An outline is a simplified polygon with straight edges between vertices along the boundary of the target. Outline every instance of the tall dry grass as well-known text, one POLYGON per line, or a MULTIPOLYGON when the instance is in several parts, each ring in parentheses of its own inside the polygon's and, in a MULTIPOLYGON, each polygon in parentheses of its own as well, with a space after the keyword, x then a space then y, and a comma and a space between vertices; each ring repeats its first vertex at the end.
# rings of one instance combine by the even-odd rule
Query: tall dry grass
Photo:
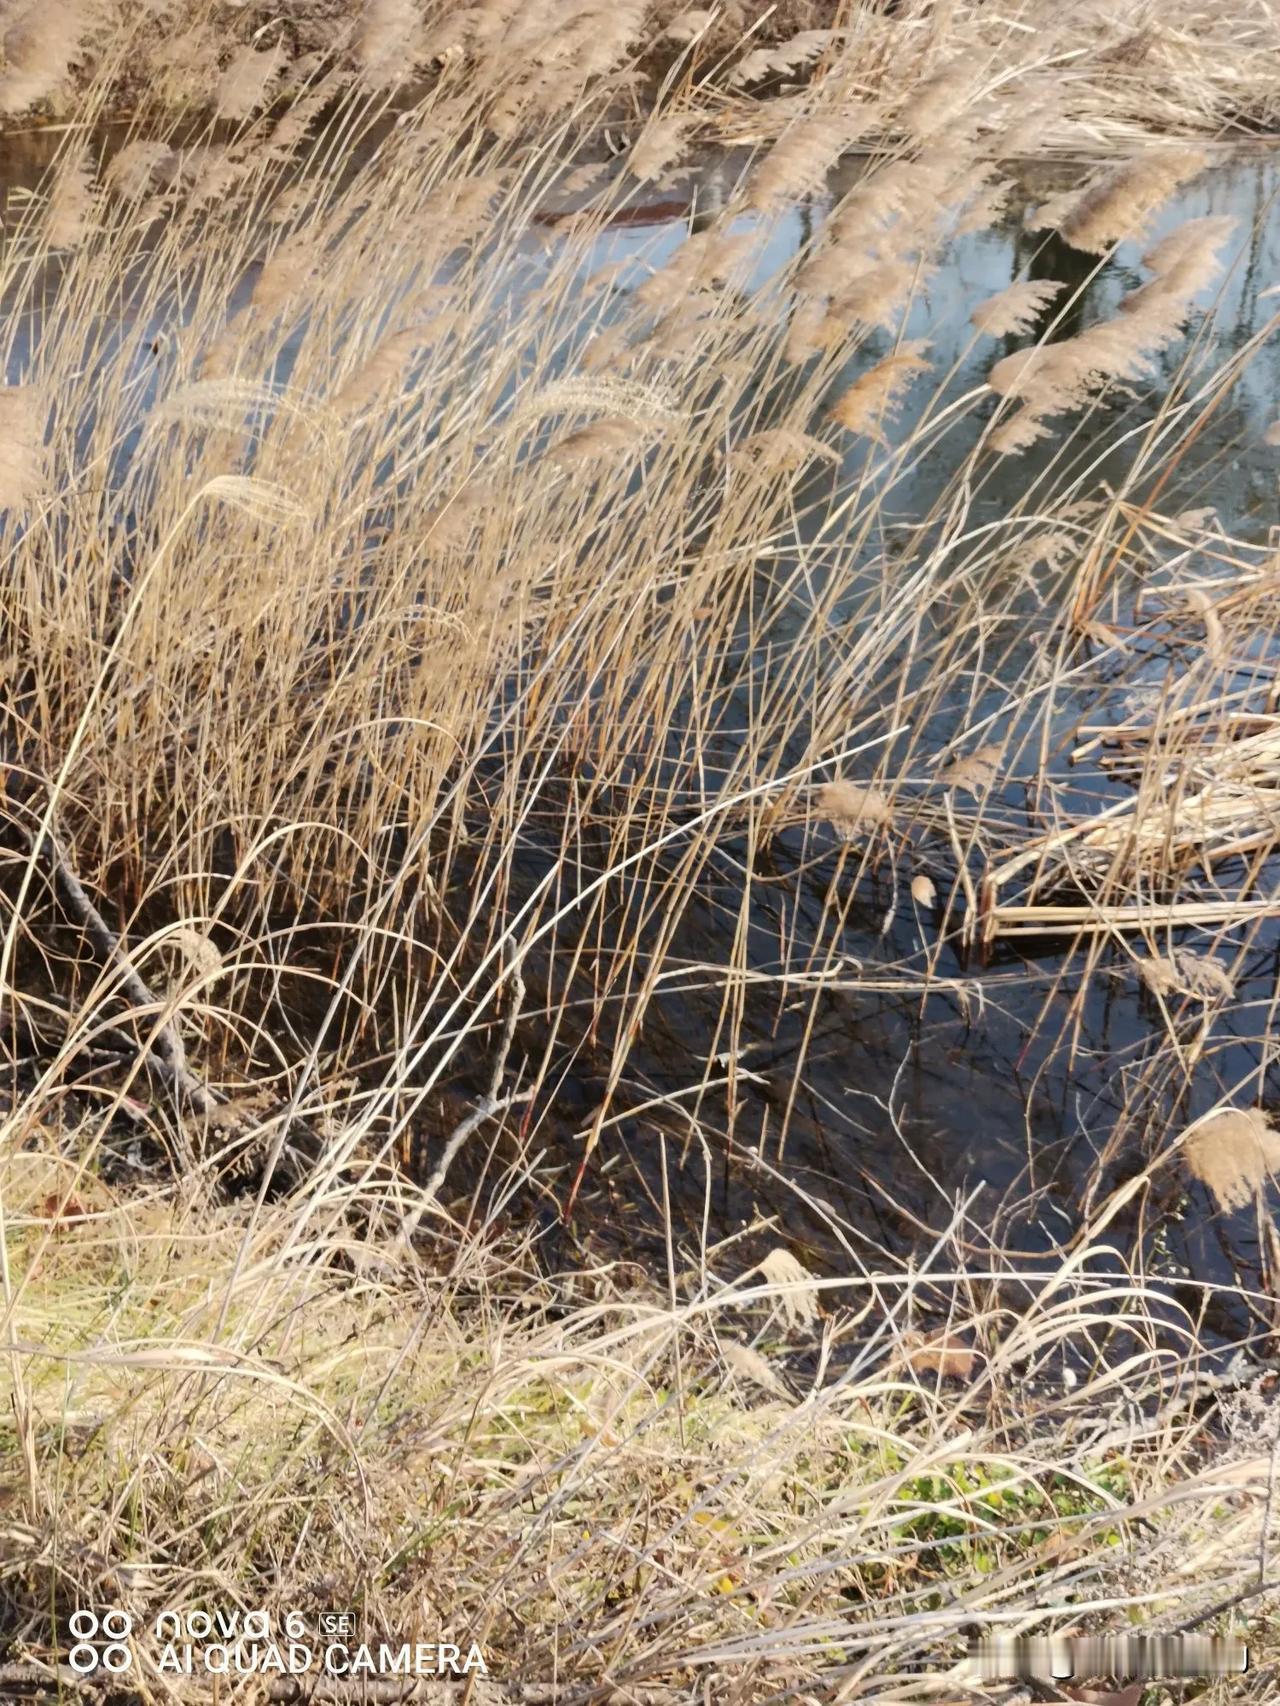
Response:
MULTIPOLYGON (((1248 1591, 1270 1543, 1270 1481, 1247 1402, 1237 1398, 1240 1473, 1199 1462, 1205 1406, 1224 1402, 1199 1368, 1206 1286, 1175 1298, 1103 1234, 1203 1149, 1149 1150, 1120 1186, 1101 1155, 1078 1229, 1028 1274, 963 1210, 920 1272, 817 1199, 786 1163, 823 1002, 834 993, 986 1000, 946 957, 1081 896, 1088 958, 1102 938, 1168 948, 1170 891, 1224 843, 1236 860, 1200 922, 1257 926, 1250 898, 1273 842, 1269 731, 1203 752, 1202 699, 1226 707, 1234 633, 1274 619, 1270 560, 1244 540, 1207 545, 1247 578, 1193 589, 1204 651, 1136 732, 1124 816, 1082 813, 1062 774, 1089 672, 1137 651, 1136 545, 1170 523, 1162 497, 1251 353, 1214 354, 1201 322, 1237 237, 1212 220, 1154 244, 1115 314, 1067 332, 1072 289, 1022 279, 965 339, 1047 332, 962 391, 908 324, 955 235, 1002 218, 1011 151, 1041 86, 1024 66, 1006 107, 994 47, 947 71, 945 13, 907 10, 931 80, 880 94, 857 81, 858 28, 804 52, 820 68, 699 229, 618 270, 600 252, 692 135, 697 30, 614 171, 591 146, 635 86, 645 9, 481 9, 432 53, 406 46, 419 14, 379 3, 360 18, 345 59, 288 60, 271 30, 222 68, 214 118, 170 118, 165 94, 107 154, 76 128, 3 249, 7 389, 0 395, 5 813, 2 950, 13 1102, 5 1122, 5 1354, 13 1404, 11 1628, 47 1656, 49 1611, 79 1592, 163 1599, 368 1592, 367 1615, 388 1632, 433 1627, 444 1601, 513 1679, 586 1699, 635 1685, 757 1699, 809 1689, 940 1691, 974 1620, 1029 1624, 1068 1593, 1081 1619, 1131 1604, 1171 1621, 1248 1591), (654 1267, 629 1292, 614 1253, 537 1256, 536 1207, 635 1222, 616 1175, 622 1125, 649 1138, 654 1267), (866 174, 781 266, 761 266, 768 234, 854 144, 871 147, 866 174), (882 912, 937 908, 900 960, 850 962, 847 931, 869 893, 882 912), (800 1034, 769 1116, 751 1110, 752 1046, 783 1023, 800 1034), (745 1171, 765 1205, 759 1223, 718 1239, 709 1206, 721 1168, 745 1171), (844 1271, 818 1282, 780 1244, 793 1215, 823 1219, 844 1271), (659 1031, 683 1031, 673 1079, 655 1086, 636 1061, 659 1031), (993 521, 987 500, 1014 456, 1025 478, 993 521), (583 1108, 561 1091, 586 1062, 596 1090, 583 1108), (701 1222, 671 1212, 673 1190, 704 1199, 701 1222), (404 68, 420 57, 435 74, 410 98, 404 68), (1197 804, 1168 792, 1180 756, 1197 804)), ((1223 986, 1169 958, 1156 1047, 1131 1065, 1116 1151, 1211 1055, 1223 986)), ((1091 178, 1043 217, 1099 253, 1133 235, 1198 162, 1164 146, 1091 178)), ((134 48, 106 27, 81 119, 90 137, 134 48)), ((171 38, 178 70, 209 43, 171 38)))

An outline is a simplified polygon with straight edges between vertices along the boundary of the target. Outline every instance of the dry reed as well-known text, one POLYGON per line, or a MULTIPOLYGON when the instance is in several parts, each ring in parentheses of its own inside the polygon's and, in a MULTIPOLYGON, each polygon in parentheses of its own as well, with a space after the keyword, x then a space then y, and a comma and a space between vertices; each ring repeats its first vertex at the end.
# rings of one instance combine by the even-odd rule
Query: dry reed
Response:
MULTIPOLYGON (((1120 1214, 1175 1152, 1225 1211, 1252 1201, 1274 1159, 1258 1115, 1224 1162, 1208 1122, 1171 1151, 1151 1110, 1198 1093, 1219 1022, 1248 1020, 1235 958, 1169 935, 1221 922, 1242 952, 1275 903, 1262 878, 1280 832, 1280 735, 1265 693, 1234 699, 1233 660, 1280 625, 1273 545, 1186 517, 1199 492, 1159 486, 1195 450, 1251 352, 1196 366, 1182 341, 1240 238, 1215 218, 1161 239, 1119 307, 957 379, 915 329, 956 232, 998 217, 1010 184, 993 170, 1054 52, 970 4, 900 19, 854 6, 837 26, 718 48, 719 15, 588 5, 409 9, 376 0, 292 61, 294 35, 229 41, 201 19, 171 38, 147 123, 99 168, 74 133, 0 256, 12 328, 0 419, 5 827, 1 967, 13 1096, 0 1157, 16 1565, 5 1580, 30 1650, 49 1656, 48 1606, 112 1577, 154 1612, 159 1597, 354 1594, 389 1636, 447 1606, 504 1667, 500 1685, 763 1702, 821 1677, 840 1696, 935 1693, 975 1617, 1039 1617, 1068 1580, 1079 1617, 1149 1594, 1170 1546, 1184 1562, 1160 1615, 1187 1619, 1252 1586, 1272 1528, 1269 1472, 1244 1452, 1238 1524, 1223 1539, 1220 1484, 1201 1462, 1203 1321, 1147 1265, 1120 1214), (877 1204, 883 1152, 926 1175, 893 1082, 872 1087, 863 1012, 904 1011, 904 1062, 941 1009, 984 1025, 1041 974, 959 961, 975 942, 1063 930, 1085 989, 1106 943, 1143 997, 1144 1053, 1065 1245, 1031 1267, 1000 1249, 991 1215, 959 1206, 930 1246, 927 1219, 895 1202, 887 1236, 926 1240, 914 1261, 832 1205, 844 1165, 877 1204), (694 230, 632 235, 636 200, 759 75, 783 80, 751 161, 694 230), (1100 654, 1118 691, 1149 689, 1137 633, 1186 665, 1133 713, 1078 728, 1100 654), (674 22, 666 101, 634 122, 635 61, 674 22), (839 1059, 836 1168, 810 1108, 822 1050, 839 1059), (216 64, 219 129, 163 109, 216 64), (556 164, 609 132, 618 161, 587 160, 563 222, 556 164), (855 140, 876 147, 825 219, 828 170, 855 140), (813 199, 795 257, 765 265, 795 197, 813 199), (760 1211, 718 1239, 711 1207, 721 1189, 760 1211), (1089 745, 1108 803, 1076 785, 1064 755, 1089 745), (1078 1561, 1045 1552, 1061 1517, 1080 1528, 1078 1561), (599 1230, 638 1240, 646 1265, 587 1242, 599 1230), (993 75, 990 30, 1029 62, 993 75), (1003 489, 995 450, 1034 452, 1003 489), (891 82, 887 43, 913 48, 891 82)), ((1077 193, 1060 228, 1090 246, 1137 234, 1193 162, 1172 150, 1077 193)), ((1055 283, 1025 279, 976 309, 974 331, 1019 339, 1071 305, 1055 283)), ((1264 39, 1252 22, 1198 106, 1180 86, 1161 112, 1208 129, 1264 39)), ((72 14, 43 59, 17 35, 6 75, 53 89, 85 41, 72 14)), ((1045 133, 1085 126, 1123 76, 1090 58, 1045 133)), ((98 42, 85 122, 108 109, 133 40, 126 21, 98 42)), ((1055 988, 1025 1048, 1072 1049, 1055 988)))

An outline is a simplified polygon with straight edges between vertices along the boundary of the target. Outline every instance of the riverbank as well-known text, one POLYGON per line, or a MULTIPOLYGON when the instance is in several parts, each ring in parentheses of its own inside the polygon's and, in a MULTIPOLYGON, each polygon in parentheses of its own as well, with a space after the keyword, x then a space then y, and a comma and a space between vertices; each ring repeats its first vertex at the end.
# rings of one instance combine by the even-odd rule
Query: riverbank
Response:
POLYGON ((1266 1699, 1278 1660, 1257 1569, 1272 1534, 1272 1370, 1195 1355, 1195 1329, 1100 1245, 1038 1272, 972 1259, 978 1225, 961 1213, 921 1262, 820 1282, 783 1254, 748 1266, 735 1245, 674 1254, 667 1284, 608 1259, 547 1271, 530 1241, 445 1222, 418 1254, 396 1247, 394 1201, 332 1185, 256 1216, 142 1176, 130 1192, 110 1191, 34 1141, 5 1161, 3 1194, 11 1309, 6 1359, 21 1396, 7 1422, 3 1564, 6 1698, 30 1698, 40 1666, 59 1662, 49 1611, 55 1607, 65 1666, 71 1607, 127 1612, 135 1667, 109 1698, 208 1700, 200 1639, 191 1675, 164 1668, 156 1617, 264 1611, 274 1626, 305 1630, 321 1676, 321 1616, 354 1614, 344 1645, 478 1644, 486 1666, 464 1697, 484 1701, 1008 1700, 1017 1686, 983 1679, 965 1660, 974 1633, 1231 1630, 1251 1640, 1251 1669, 1230 1698, 1266 1699))
POLYGON ((1108 5, 1023 0, 998 8, 982 0, 740 0, 694 8, 669 0, 600 10, 584 3, 556 7, 415 5, 406 0, 309 0, 283 14, 258 4, 189 4, 138 10, 62 0, 56 8, 20 4, 5 29, 0 109, 10 126, 83 120, 86 111, 133 118, 147 135, 176 121, 241 124, 255 113, 353 94, 412 105, 465 84, 498 133, 537 126, 557 110, 571 123, 576 87, 622 79, 606 125, 612 137, 635 137, 656 104, 665 114, 663 151, 670 154, 677 121, 682 141, 766 141, 808 110, 814 91, 839 89, 866 108, 866 134, 884 143, 929 123, 942 132, 961 109, 978 107, 985 136, 1013 154, 1095 156, 1151 138, 1252 138, 1275 135, 1280 119, 1274 64, 1279 23, 1271 0, 1252 0, 1224 9, 1178 0, 1154 13, 1140 0, 1108 5))

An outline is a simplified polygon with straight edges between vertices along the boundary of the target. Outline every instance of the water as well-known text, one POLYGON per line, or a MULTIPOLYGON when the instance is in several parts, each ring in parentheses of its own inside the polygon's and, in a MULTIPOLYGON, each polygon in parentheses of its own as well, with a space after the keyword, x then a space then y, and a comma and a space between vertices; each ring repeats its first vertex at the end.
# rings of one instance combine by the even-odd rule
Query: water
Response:
MULTIPOLYGON (((1157 1150, 1165 1134, 1222 1098, 1280 1100, 1265 1024, 1280 971, 1280 929, 1256 930, 1236 999, 1221 1012, 1190 1084, 1142 1081, 1162 1038, 1161 1022, 1118 947, 1105 946, 1092 967, 1060 937, 998 943, 984 964, 907 896, 907 848, 898 874, 881 858, 860 875, 825 829, 785 828, 758 854, 749 910, 740 909, 746 837, 725 832, 684 914, 642 1032, 633 1045, 583 1186, 577 1234, 655 1261, 668 1196, 682 1249, 742 1235, 743 1252, 785 1239, 815 1269, 830 1270, 915 1244, 970 1199, 969 1241, 1033 1255, 1065 1245, 1094 1206, 1157 1150), (744 931, 733 1026, 730 1050, 722 1010, 733 936, 744 931)), ((1152 225, 1152 241, 1190 217, 1229 213, 1240 226, 1221 288, 1207 294, 1187 340, 1162 353, 1148 401, 1115 394, 1077 435, 1064 426, 1027 456, 984 463, 966 526, 980 541, 1007 532, 1012 545, 1034 531, 1037 494, 1070 468, 1092 495, 1103 492, 1189 353, 1207 369, 1252 336, 1275 306, 1264 294, 1280 281, 1279 167, 1269 151, 1242 151, 1191 187, 1152 225)), ((977 338, 968 319, 973 307, 1021 274, 1060 278, 1077 294, 1060 329, 1068 333, 1113 315, 1119 296, 1142 281, 1141 245, 1125 244, 1105 267, 1025 229, 1019 205, 999 226, 954 240, 912 304, 903 335, 929 340, 934 371, 950 375, 935 410, 981 387, 995 358, 1024 340, 977 338)), ((807 594, 769 612, 767 645, 753 661, 753 693, 785 680, 787 650, 817 605, 827 605, 832 668, 855 639, 868 596, 893 597, 895 557, 968 457, 992 406, 987 401, 964 410, 895 481, 885 503, 891 521, 851 567, 848 555, 812 548, 832 535, 828 503, 838 475, 819 467, 797 490, 801 540, 810 548, 807 594)), ((1273 525, 1279 452, 1263 442, 1280 398, 1280 341, 1261 346, 1160 499, 1163 513, 1211 504, 1225 531, 1265 548, 1273 525)), ((918 720, 907 766, 910 793, 940 753, 1007 736, 1014 752, 1025 724, 1008 703, 1007 682, 1029 678, 1055 610, 1052 573, 1009 569, 1022 577, 1002 660, 992 676, 965 675, 918 720)), ((1154 1273, 1257 1280, 1258 1248, 1248 1215, 1217 1217, 1171 1173, 1110 1225, 1117 1246, 1141 1246, 1154 1273)), ((583 276, 612 266, 618 301, 674 253, 741 164, 730 155, 692 170, 685 190, 635 207, 583 254, 583 276)), ((561 1170, 554 1189, 560 1203, 606 1090, 608 1043, 569 1015, 528 1128, 561 1170)), ((1082 652, 1056 693, 1050 725, 1066 751, 1079 721, 1119 721, 1135 688, 1164 678, 1171 657, 1158 634, 1120 664, 1082 652)), ((756 229, 755 286, 771 278, 864 169, 853 159, 835 175, 827 197, 756 229)), ((1094 809, 1127 795, 1125 785, 1093 762, 1070 770, 1060 752, 1052 764, 1063 808, 1094 809)), ((729 771, 750 731, 752 700, 738 680, 733 708, 703 754, 710 773, 729 771)), ((0 166, 9 199, 38 183, 52 143, 39 135, 8 144, 0 166)), ((510 282, 513 298, 536 284, 559 240, 554 200, 541 229, 529 234, 510 282)), ((1033 804, 1014 764, 988 810, 1031 833, 1033 804)), ((963 614, 942 609, 923 618, 910 680, 928 680, 930 651, 963 614)), ((516 876, 536 885, 559 841, 558 823, 522 850, 516 876)), ((943 888, 950 856, 934 841, 919 841, 910 857, 943 888)), ((483 1086, 484 1070, 452 1084, 443 1124, 483 1086)), ((640 924, 638 891, 612 924, 618 939, 654 931, 640 924)), ((910 433, 933 383, 909 399, 896 433, 910 433)), ((564 994, 555 965, 529 966, 536 1010, 539 977, 564 994)), ((1216 1328, 1229 1337, 1246 1325, 1224 1300, 1216 1328)), ((779 563, 761 559, 761 609, 779 563)), ((1125 584, 1110 619, 1130 610, 1137 583, 1125 584)), ((1028 196, 1056 187, 1028 167, 1028 196)), ((540 1052, 536 1026, 519 1034, 531 1058, 540 1052)), ((1203 947, 1216 932, 1182 932, 1177 939, 1203 947)), ((871 341, 870 357, 893 347, 889 333, 871 341)))
MULTIPOLYGON (((655 1149, 666 1148, 668 1181, 691 1246, 705 1224, 723 1238, 764 1217, 815 1267, 839 1270, 881 1248, 914 1243, 977 1188, 968 1237, 1033 1254, 1065 1245, 1079 1228, 1084 1200, 1095 1208, 1188 1120, 1222 1099, 1265 1102, 1279 1092, 1263 1019, 1280 970, 1280 936, 1270 923, 1254 933, 1235 1001, 1218 1014, 1191 1084, 1142 1082, 1162 1035, 1161 1021, 1120 948, 1106 945, 1092 968, 1059 937, 998 944, 985 965, 937 932, 880 864, 858 882, 838 930, 825 898, 840 856, 831 839, 797 827, 780 835, 759 863, 747 958, 758 981, 743 987, 733 1115, 727 1088, 689 1092, 703 1077, 724 1082, 729 1064, 712 1062, 721 1000, 674 987, 659 998, 627 1065, 632 1102, 673 1101, 611 1127, 603 1140, 599 1198, 621 1211, 640 1187, 660 1209, 655 1149), (934 953, 934 993, 868 989, 878 965, 891 977, 922 973, 934 953), (797 965, 861 967, 856 977, 795 977, 797 965)), ((1062 278, 1076 295, 1058 331, 1065 336, 1114 314, 1120 295, 1142 283, 1145 248, 1189 218, 1227 214, 1238 222, 1221 285, 1203 295, 1186 337, 1163 352, 1141 402, 1121 390, 1094 412, 1084 439, 1064 425, 1029 455, 986 464, 966 522, 969 531, 1027 528, 1038 485, 1072 467, 1092 494, 1119 478, 1130 446, 1189 357, 1205 375, 1273 312, 1264 293, 1280 281, 1279 168, 1272 152, 1257 150, 1212 171, 1162 212, 1143 244, 1125 243, 1105 266, 1023 226, 1021 205, 999 226, 955 240, 913 304, 902 333, 929 340, 934 370, 952 375, 940 406, 982 384, 995 358, 1028 340, 976 338, 970 311, 1017 276, 1062 278)), ((1162 513, 1211 505, 1224 531, 1267 548, 1275 511, 1278 452, 1263 441, 1280 395, 1280 341, 1265 342, 1161 495, 1162 513)), ((1140 1248, 1151 1272, 1221 1280, 1259 1278, 1256 1239, 1249 1215, 1215 1216, 1202 1191, 1169 1172, 1109 1226, 1117 1246, 1140 1248)), ((1053 576, 1035 575, 1015 607, 1029 620, 1003 657, 1003 679, 964 683, 932 709, 907 773, 925 780, 924 763, 975 728, 1018 738, 1005 684, 1029 676, 1041 590, 1046 632, 1053 614, 1053 576)), ((1177 667, 1159 633, 1119 662, 1079 655, 1073 680, 1057 690, 1051 725, 1069 750, 1077 723, 1124 721, 1129 694, 1177 667)), ((721 838, 722 883, 704 883, 673 944, 672 962, 724 967, 741 891, 731 871, 746 841, 721 838)), ((906 529, 925 515, 970 452, 991 405, 967 412, 893 487, 890 506, 906 529)), ((627 223, 600 239, 584 268, 615 266, 623 293, 676 252, 690 224, 656 209, 653 228, 627 223)), ((831 184, 830 202, 801 207, 760 233, 755 285, 771 277, 863 170, 851 160, 831 184)), ((1062 808, 1097 811, 1131 791, 1093 762, 1069 769, 1061 755, 1052 763, 1062 808)), ((853 575, 832 606, 833 631, 860 609, 889 538, 868 551, 867 579, 853 575)), ((559 1089, 559 1110, 580 1106, 583 1126, 601 1086, 574 1065, 559 1089)), ((1213 928, 1170 937, 1229 959, 1240 932, 1213 928)), ((1016 767, 992 807, 1033 829, 1016 767)), ((781 656, 807 614, 800 601, 768 631, 781 656)), ((811 542, 824 526, 822 472, 802 494, 815 500, 802 528, 811 542)), ((1216 1328, 1229 1337, 1247 1325, 1223 1298, 1215 1300, 1216 1328)), ((1029 167, 1029 195, 1063 187, 1029 167)), ((1136 581, 1121 588, 1116 613, 1131 613, 1136 581)), ((701 182, 693 175, 687 201, 695 217, 701 182)), ((709 175, 732 178, 735 163, 718 161, 709 175)), ((813 599, 827 592, 819 557, 813 599)), ((919 418, 909 402, 898 437, 919 418)), ((734 737, 718 755, 727 769, 734 737)))

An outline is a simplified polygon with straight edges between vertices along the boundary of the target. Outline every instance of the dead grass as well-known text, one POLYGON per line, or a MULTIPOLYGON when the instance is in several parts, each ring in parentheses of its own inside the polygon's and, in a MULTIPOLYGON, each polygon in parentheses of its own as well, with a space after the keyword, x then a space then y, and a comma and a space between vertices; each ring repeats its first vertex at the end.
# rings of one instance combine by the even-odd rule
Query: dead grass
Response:
MULTIPOLYGON (((11 1363, 22 1399, 7 1426, 12 1467, 0 1583, 12 1659, 51 1660, 50 1608, 118 1604, 142 1623, 164 1609, 265 1606, 274 1616, 357 1607, 364 1639, 480 1641, 492 1674, 481 1697, 524 1701, 549 1682, 567 1700, 651 1688, 653 1699, 767 1700, 799 1681, 852 1698, 963 1695, 968 1629, 1086 1628, 1119 1603, 1166 1629, 1251 1589, 1271 1517, 1271 1446, 1251 1431, 1238 1389, 1197 1372, 1189 1320, 1177 1354, 1159 1348, 1142 1281, 1119 1273, 1106 1249, 1079 1250, 1066 1270, 1021 1276, 1018 1306, 1003 1304, 998 1275, 959 1255, 977 1231, 963 1212, 923 1266, 827 1281, 708 1248, 663 1301, 608 1262, 562 1277, 540 1275, 529 1245, 443 1231, 428 1263, 380 1256, 374 1242, 321 1230, 336 1204, 314 1196, 258 1215, 194 1204, 162 1186, 123 1195, 89 1184, 47 1148, 10 1157, 4 1181, 11 1363), (1206 1407, 1220 1406, 1229 1448, 1202 1455, 1206 1407), (816 1364, 803 1348, 820 1313, 822 1352, 816 1364)), ((140 1681, 167 1699, 206 1698, 208 1683, 157 1673, 157 1644, 136 1640, 140 1681)), ((1263 1635, 1251 1650, 1259 1684, 1276 1661, 1263 1635)))
MULTIPOLYGON (((0 109, 10 115, 72 115, 88 90, 105 81, 110 102, 156 121, 160 113, 215 111, 238 123, 271 101, 304 99, 321 66, 329 97, 344 84, 390 100, 463 76, 484 86, 500 129, 542 121, 556 80, 605 75, 627 62, 638 75, 609 116, 632 130, 638 177, 661 177, 695 136, 763 140, 807 113, 813 88, 849 86, 865 118, 840 132, 845 147, 878 124, 918 141, 938 141, 960 119, 987 136, 1012 128, 1022 152, 1102 156, 1145 136, 1268 135, 1279 118, 1272 68, 1277 26, 1272 0, 1241 0, 1227 9, 1178 0, 1154 16, 1143 0, 1061 6, 1026 0, 994 12, 979 0, 948 4, 821 0, 730 0, 705 8, 664 0, 615 8, 607 21, 585 0, 557 7, 457 8, 437 0, 419 7, 396 0, 306 0, 280 16, 261 6, 186 0, 177 8, 137 10, 63 0, 53 9, 19 5, 7 25, 0 109), (675 95, 679 108, 648 124, 641 114, 657 91, 675 95)), ((787 144, 793 154, 817 140, 801 127, 787 144)), ((813 171, 833 156, 819 145, 813 171)))
MULTIPOLYGON (((11 1104, 0 1140, 9 1462, 2 1585, 17 1655, 50 1656, 54 1621, 83 1593, 136 1604, 359 1602, 371 1628, 478 1638, 503 1684, 596 1698, 967 1698, 960 1643, 973 1623, 1030 1629, 1125 1609, 1169 1628, 1268 1582, 1275 1440, 1208 1377, 1208 1279, 1153 1277, 1136 1204, 1176 1218, 1197 1178, 1229 1209, 1245 1200, 1192 1142, 1164 1148, 1153 1117, 1198 1089, 1252 936, 1172 943, 1175 925, 1257 923, 1273 912, 1275 705, 1231 676, 1240 651, 1275 639, 1275 547, 1195 520, 1168 493, 1274 323, 1222 357, 1206 331, 1220 280, 1248 243, 1215 216, 1151 247, 1112 312, 990 358, 962 389, 908 328, 958 232, 989 229, 1016 188, 999 166, 1034 118, 1041 142, 1212 130, 1269 98, 1271 12, 1164 14, 1129 41, 1116 11, 844 7, 836 36, 795 49, 735 32, 729 58, 686 29, 652 112, 634 94, 653 19, 645 7, 409 12, 380 2, 306 59, 282 25, 232 47, 213 12, 166 36, 164 76, 110 162, 70 130, 53 172, 6 228, 0 616, 0 966, 11 1104), (787 1146, 825 1001, 882 994, 981 1012, 1014 981, 956 956, 1019 929, 1069 931, 1081 980, 1028 1037, 1070 1051, 1101 943, 1144 938, 1120 970, 1156 1008, 1072 1222, 1029 1267, 970 1204, 905 1261, 822 1202, 789 1168, 787 1146), (688 141, 751 116, 763 134, 697 232, 609 249, 688 141), (616 1232, 645 1220, 653 1266, 629 1271, 614 1249, 543 1255, 534 1211, 597 1218, 611 1188, 616 1232), (869 148, 866 172, 772 267, 777 227, 855 140, 869 148), (711 1231, 714 1181, 738 1169, 767 1206, 733 1235, 711 1231), (1138 692, 1157 645, 1172 659, 1158 697, 1096 723, 1096 681, 1138 692), (646 1142, 651 1218, 611 1174, 623 1123, 646 1142), (1095 741, 1109 804, 1074 788, 1069 755, 1095 741), (748 107, 737 65, 804 80, 748 107), (682 1046, 661 1084, 636 1063, 664 1026, 682 1046), (220 120, 181 102, 217 58, 220 120), (615 168, 578 154, 628 114, 615 168), (817 1221, 839 1259, 817 1275, 799 1230, 817 1221), (749 1058, 786 1029, 781 1091, 749 1058), (700 1218, 675 1215, 671 1190, 703 1180, 700 1218), (874 950, 910 910, 906 950, 874 950)), ((1138 235, 1192 162, 1157 143, 1043 216, 1099 245, 1138 235)), ((102 15, 77 109, 90 135, 156 31, 102 15)), ((1018 338, 1077 294, 1026 281, 986 321, 1018 338)), ((61 78, 78 60, 61 10, 46 58, 18 39, 9 76, 61 78)), ((1232 1293, 1271 1340, 1276 1274, 1232 1293)), ((879 1133, 918 1167, 889 1096, 879 1133)), ((1264 1410, 1270 1390, 1255 1364, 1236 1374, 1264 1410)), ((855 1047, 841 1091, 864 1090, 855 1047)))

